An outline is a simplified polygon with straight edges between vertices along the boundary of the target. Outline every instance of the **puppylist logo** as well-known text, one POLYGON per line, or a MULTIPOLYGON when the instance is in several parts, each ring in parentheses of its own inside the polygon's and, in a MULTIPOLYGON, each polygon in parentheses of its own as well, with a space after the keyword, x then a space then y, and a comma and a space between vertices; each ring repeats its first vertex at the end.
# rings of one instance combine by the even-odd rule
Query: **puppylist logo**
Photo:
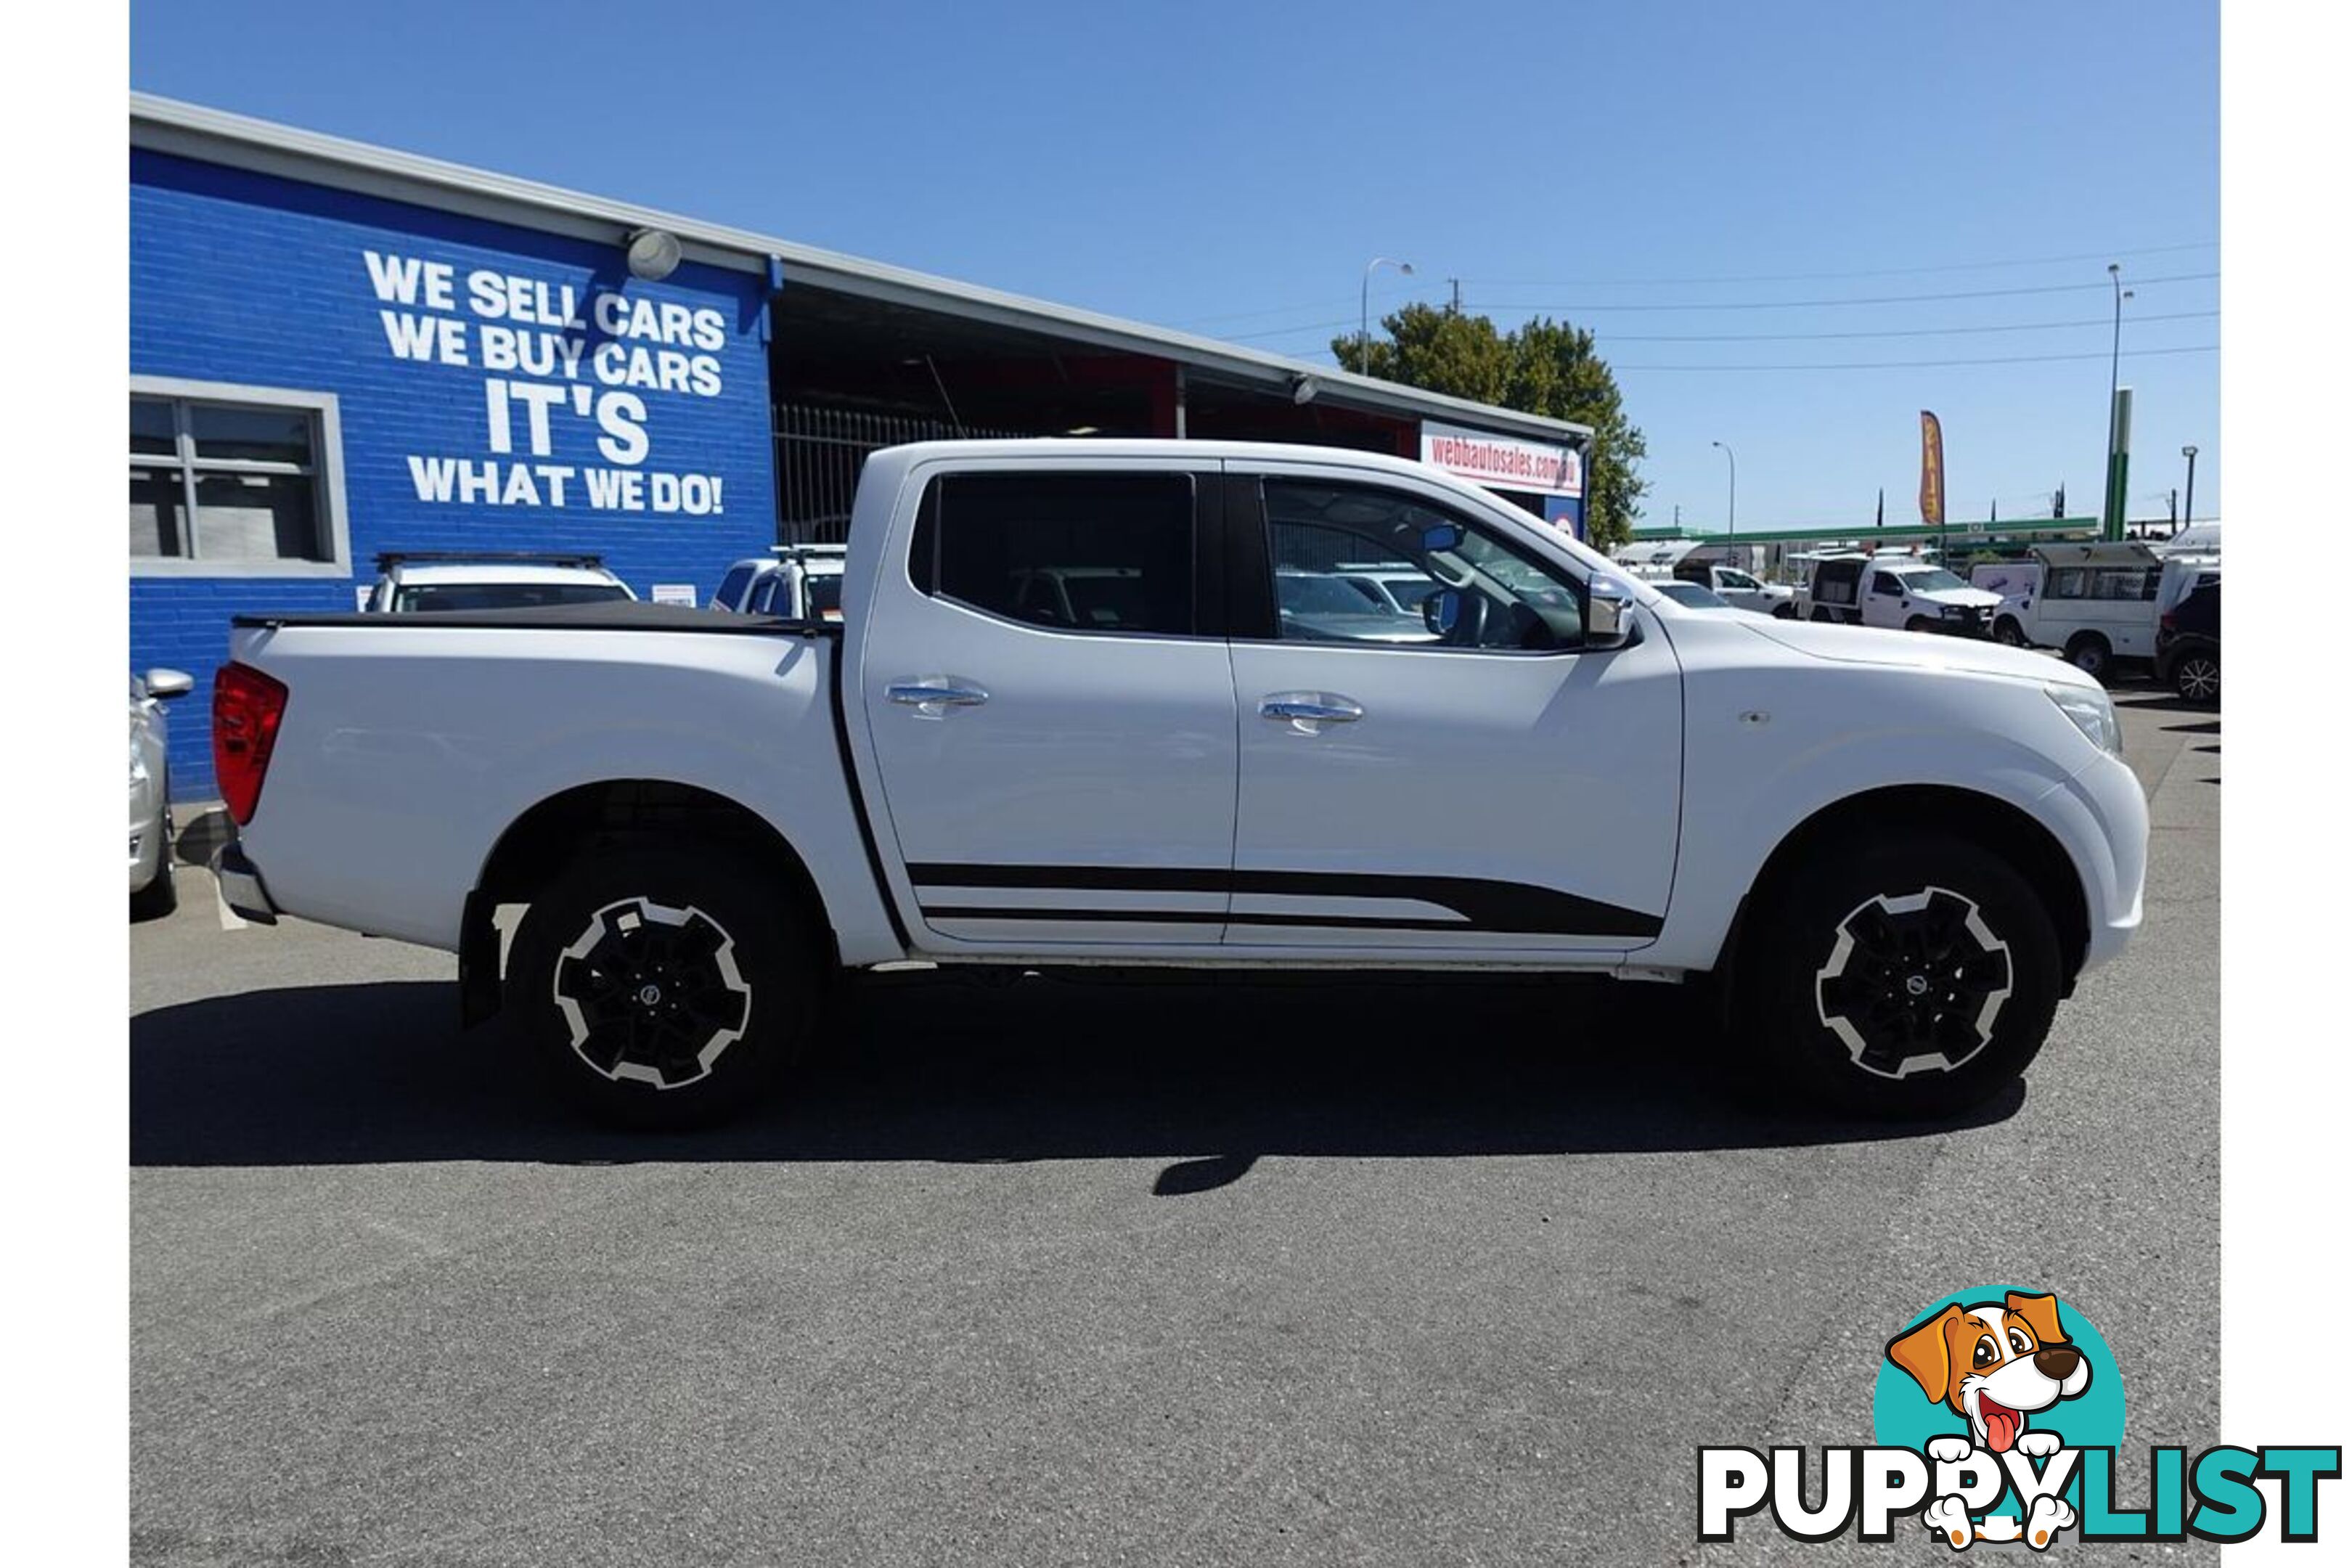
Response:
POLYGON ((2293 1446, 2149 1448, 2150 1495, 2139 1506, 2116 1499, 2116 1459, 2125 1424, 2122 1379, 2105 1341, 2083 1315, 2050 1293, 1992 1285, 1957 1292, 1930 1305, 1888 1340, 1878 1371, 1873 1409, 1875 1446, 1822 1448, 1816 1496, 1807 1496, 1808 1455, 1803 1447, 1704 1447, 1697 1451, 1698 1539, 1728 1542, 1741 1521, 1766 1511, 1781 1533, 1803 1542, 1832 1542, 1854 1528, 1863 1541, 1885 1542, 1908 1529, 1960 1552, 1983 1542, 2043 1551, 2070 1534, 2083 1542, 2244 1542, 2265 1532, 2272 1512, 2258 1480, 2279 1483, 2278 1538, 2300 1543, 2317 1540, 2317 1483, 2341 1476, 2341 1447, 2293 1446))

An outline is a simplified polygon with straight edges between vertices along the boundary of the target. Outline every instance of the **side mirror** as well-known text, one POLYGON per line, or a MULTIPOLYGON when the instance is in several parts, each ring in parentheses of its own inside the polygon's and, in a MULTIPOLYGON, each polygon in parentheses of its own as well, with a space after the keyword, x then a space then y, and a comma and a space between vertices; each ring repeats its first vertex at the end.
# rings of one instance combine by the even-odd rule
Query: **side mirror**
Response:
POLYGON ((194 689, 193 678, 185 672, 164 668, 149 669, 142 678, 146 696, 151 700, 167 700, 185 696, 194 689))
POLYGON ((1623 647, 1630 641, 1633 630, 1633 596, 1627 585, 1615 578, 1596 574, 1588 583, 1582 647, 1589 651, 1605 651, 1623 647))
POLYGON ((1446 587, 1429 593, 1421 603, 1425 627, 1439 639, 1449 638, 1459 623, 1463 605, 1463 595, 1460 589, 1446 587))

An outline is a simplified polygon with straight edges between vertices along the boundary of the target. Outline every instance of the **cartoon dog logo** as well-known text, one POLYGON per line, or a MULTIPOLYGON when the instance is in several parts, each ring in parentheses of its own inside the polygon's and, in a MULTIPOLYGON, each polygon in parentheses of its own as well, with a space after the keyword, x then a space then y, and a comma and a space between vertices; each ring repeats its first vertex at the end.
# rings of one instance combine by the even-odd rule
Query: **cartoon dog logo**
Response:
MULTIPOLYGON (((1952 1436, 1932 1438, 1927 1449, 1930 1458, 1961 1461, 1974 1447, 1999 1457, 2013 1449, 2037 1459, 2057 1453, 2063 1440, 2056 1431, 2028 1430, 2029 1417, 2083 1394, 2091 1381, 2090 1363, 2064 1335, 2055 1297, 2010 1291, 2000 1303, 1954 1304, 1889 1342, 1886 1357, 1914 1380, 1929 1401, 1946 1405, 1967 1420, 1974 1443, 1952 1436)), ((2037 1499, 2021 1528, 2013 1519, 1990 1519, 1974 1524, 1963 1499, 1954 1496, 1934 1500, 1924 1512, 1925 1522, 1960 1549, 1974 1540, 2024 1540, 2036 1548, 2046 1546, 2053 1532, 2074 1523, 2074 1509, 2056 1498, 2037 1499)))

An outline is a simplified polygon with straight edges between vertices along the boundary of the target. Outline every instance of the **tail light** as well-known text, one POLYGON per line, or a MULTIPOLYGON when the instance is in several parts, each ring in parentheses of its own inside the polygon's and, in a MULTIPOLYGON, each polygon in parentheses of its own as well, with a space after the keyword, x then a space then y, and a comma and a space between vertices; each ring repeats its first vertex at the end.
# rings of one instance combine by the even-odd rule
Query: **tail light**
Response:
POLYGON ((2159 628, 2162 633, 2170 634, 2177 630, 2177 624, 2173 611, 2165 611, 2159 616, 2159 628))
POLYGON ((216 777, 226 805, 235 822, 242 826, 251 820, 260 794, 289 694, 286 685, 250 666, 234 662, 220 668, 214 679, 212 732, 216 777))

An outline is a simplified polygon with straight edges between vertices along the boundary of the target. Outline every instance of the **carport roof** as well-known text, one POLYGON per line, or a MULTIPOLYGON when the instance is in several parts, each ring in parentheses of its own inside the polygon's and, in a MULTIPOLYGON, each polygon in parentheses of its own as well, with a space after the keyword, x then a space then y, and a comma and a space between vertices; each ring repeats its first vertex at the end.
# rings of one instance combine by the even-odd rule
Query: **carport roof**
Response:
POLYGON ((620 246, 633 229, 656 226, 679 237, 688 259, 740 270, 764 272, 773 258, 791 286, 810 287, 992 322, 1101 349, 1165 360, 1207 377, 1289 393, 1306 377, 1321 402, 1402 416, 1428 417, 1527 438, 1582 446, 1591 436, 1589 426, 1489 405, 1159 327, 939 277, 740 229, 144 93, 131 94, 131 145, 620 246))

